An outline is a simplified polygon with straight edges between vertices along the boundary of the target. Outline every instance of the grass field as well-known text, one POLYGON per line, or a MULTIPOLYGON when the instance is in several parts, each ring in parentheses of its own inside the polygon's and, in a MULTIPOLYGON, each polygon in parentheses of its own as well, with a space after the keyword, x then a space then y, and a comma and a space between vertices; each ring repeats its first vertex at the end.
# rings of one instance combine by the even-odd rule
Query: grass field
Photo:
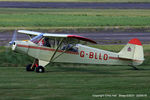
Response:
POLYGON ((4 8, 0 8, 0 27, 5 28, 9 27, 7 28, 14 27, 12 28, 29 27, 39 27, 44 28, 42 27, 49 28, 57 28, 64 27, 71 28, 78 27, 82 28, 105 27, 105 26, 109 27, 113 26, 124 27, 130 26, 128 27, 149 27, 150 25, 150 14, 149 12, 150 10, 140 10, 131 9, 127 10, 111 9, 106 10, 96 9, 28 9, 4 8))
POLYGON ((107 3, 114 2, 150 2, 150 0, 0 0, 1 1, 10 1, 15 2, 13 1, 27 2, 109 2, 107 3))
MULTIPOLYGON (((145 56, 146 60, 145 60, 144 64, 138 67, 141 70, 134 70, 128 66, 114 66, 92 65, 76 65, 68 64, 70 65, 62 64, 52 64, 47 67, 45 73, 40 74, 33 72, 26 72, 24 65, 32 61, 33 60, 28 58, 28 57, 16 54, 9 51, 5 53, 5 48, 3 47, 0 48, 0 62, 1 60, 0 67, 0 100, 26 100, 30 99, 37 100, 94 100, 101 100, 99 99, 108 100, 145 100, 150 100, 150 90, 149 92, 150 86, 150 69, 149 65, 150 65, 149 61, 150 57, 149 58, 150 45, 144 45, 145 56), (94 95, 106 95, 103 98, 99 97, 94 97, 94 95), (142 97, 136 97, 140 94, 145 95, 142 97), (116 95, 116 97, 109 97, 109 95, 116 95), (128 97, 120 97, 124 95, 128 97), (132 95, 131 98, 127 96, 132 95)), ((114 46, 104 46, 98 45, 93 47, 95 47, 107 50, 115 51, 119 51, 124 45, 114 46)))
POLYGON ((94 100, 92 99, 97 100, 101 99, 106 100, 127 100, 125 99, 132 100, 149 100, 150 98, 150 90, 149 92, 150 86, 149 84, 150 80, 150 67, 148 66, 139 66, 143 69, 139 70, 131 70, 133 69, 126 66, 94 66, 90 66, 58 66, 48 67, 46 73, 40 74, 33 72, 26 72, 24 67, 1 67, 0 74, 0 99, 3 100, 13 100, 11 99, 20 100, 25 100, 29 99, 40 100, 94 100), (134 95, 143 94, 147 96, 141 97, 119 97, 120 93, 122 95, 129 95, 127 94, 134 95), (103 98, 93 97, 93 95, 104 95, 102 94, 111 95, 119 95, 116 97, 109 97, 107 96, 103 98))

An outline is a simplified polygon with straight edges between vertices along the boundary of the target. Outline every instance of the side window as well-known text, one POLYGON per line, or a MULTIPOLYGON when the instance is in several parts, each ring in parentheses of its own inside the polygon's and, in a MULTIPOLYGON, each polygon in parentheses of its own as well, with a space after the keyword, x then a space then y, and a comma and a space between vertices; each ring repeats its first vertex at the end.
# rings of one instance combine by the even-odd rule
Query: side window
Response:
POLYGON ((44 42, 43 46, 50 47, 51 47, 51 45, 49 41, 49 38, 44 37, 46 38, 43 39, 44 42))
POLYGON ((67 38, 67 39, 63 41, 61 48, 61 50, 65 50, 74 52, 78 52, 78 47, 77 49, 76 44, 73 39, 71 40, 67 38))
MULTIPOLYGON (((67 51, 78 52, 78 47, 75 45, 78 44, 79 41, 75 39, 69 38, 65 38, 62 43, 60 47, 59 46, 59 50, 66 50, 67 51)), ((42 45, 40 46, 50 47, 51 48, 55 48, 56 49, 59 45, 61 41, 61 38, 48 38, 46 37, 42 39, 41 42, 42 45)))
POLYGON ((44 37, 46 38, 43 38, 42 42, 43 46, 48 47, 54 48, 55 46, 55 40, 50 38, 44 37))
POLYGON ((49 38, 49 43, 51 46, 51 48, 55 48, 55 39, 53 38, 49 38))

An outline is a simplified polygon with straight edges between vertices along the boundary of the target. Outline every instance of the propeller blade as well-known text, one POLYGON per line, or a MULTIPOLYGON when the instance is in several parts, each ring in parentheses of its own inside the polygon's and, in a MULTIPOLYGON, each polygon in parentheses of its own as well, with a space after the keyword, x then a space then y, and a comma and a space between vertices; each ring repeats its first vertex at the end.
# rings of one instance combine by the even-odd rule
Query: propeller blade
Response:
POLYGON ((8 43, 11 45, 12 45, 17 38, 17 31, 15 30, 13 34, 12 40, 8 43))

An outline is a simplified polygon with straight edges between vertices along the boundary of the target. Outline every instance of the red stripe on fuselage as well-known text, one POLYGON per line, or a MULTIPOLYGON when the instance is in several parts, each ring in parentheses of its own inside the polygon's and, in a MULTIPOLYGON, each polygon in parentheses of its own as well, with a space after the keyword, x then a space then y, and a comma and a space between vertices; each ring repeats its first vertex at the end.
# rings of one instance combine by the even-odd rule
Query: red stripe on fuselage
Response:
MULTIPOLYGON (((47 48, 41 47, 32 46, 22 45, 19 44, 16 46, 20 47, 29 48, 42 50, 51 51, 55 51, 56 49, 47 48)), ((78 52, 66 51, 65 53, 78 55, 79 53, 78 52)), ((65 52, 63 50, 59 50, 56 52, 65 52)))
POLYGON ((119 60, 119 58, 117 57, 109 57, 109 59, 119 60))

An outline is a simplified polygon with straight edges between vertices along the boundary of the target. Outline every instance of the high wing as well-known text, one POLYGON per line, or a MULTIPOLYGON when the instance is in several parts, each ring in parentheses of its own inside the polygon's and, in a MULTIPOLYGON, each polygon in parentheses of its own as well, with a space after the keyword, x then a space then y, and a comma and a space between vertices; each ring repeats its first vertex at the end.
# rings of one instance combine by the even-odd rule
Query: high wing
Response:
POLYGON ((90 42, 96 44, 97 44, 95 41, 81 36, 76 35, 62 34, 58 34, 44 33, 39 32, 24 30, 18 30, 19 33, 22 33, 30 35, 37 35, 37 36, 41 34, 45 37, 50 37, 63 38, 73 38, 84 41, 90 42))

